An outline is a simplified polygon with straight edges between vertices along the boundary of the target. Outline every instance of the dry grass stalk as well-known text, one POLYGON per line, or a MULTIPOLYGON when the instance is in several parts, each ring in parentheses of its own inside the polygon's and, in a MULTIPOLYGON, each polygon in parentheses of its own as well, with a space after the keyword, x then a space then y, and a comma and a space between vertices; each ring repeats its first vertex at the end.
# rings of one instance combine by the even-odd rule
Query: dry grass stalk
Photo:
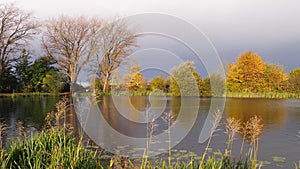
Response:
POLYGON ((171 151, 171 128, 172 122, 175 117, 172 113, 172 111, 171 111, 167 113, 166 111, 162 117, 162 119, 166 124, 167 122, 168 128, 168 166, 171 167, 171 154, 172 156, 171 151))
POLYGON ((24 138, 26 138, 27 134, 26 128, 24 127, 24 123, 22 121, 18 120, 16 124, 17 130, 17 134, 18 132, 19 137, 24 138))
POLYGON ((260 119, 255 115, 254 117, 250 118, 251 119, 247 121, 245 126, 247 130, 247 134, 246 137, 250 144, 254 146, 256 153, 258 150, 258 142, 259 138, 262 133, 263 126, 261 117, 260 119))
POLYGON ((262 119, 259 117, 258 117, 255 115, 254 117, 250 118, 247 122, 243 123, 243 125, 239 132, 243 137, 243 139, 240 151, 240 159, 242 156, 245 139, 246 140, 249 142, 250 146, 248 150, 247 156, 251 161, 252 168, 257 168, 261 167, 261 166, 257 164, 258 143, 258 141, 260 136, 261 136, 263 129, 262 119))
POLYGON ((229 154, 228 153, 229 157, 231 155, 232 147, 233 142, 236 134, 237 133, 240 131, 241 127, 241 121, 234 118, 227 118, 226 123, 225 133, 228 135, 227 150, 229 154))
POLYGON ((66 97, 63 97, 61 100, 56 103, 56 107, 57 111, 54 115, 55 121, 55 126, 59 128, 60 128, 61 120, 62 119, 64 120, 63 124, 65 129, 66 125, 65 127, 66 123, 65 120, 66 116, 66 112, 68 107, 68 101, 66 97))
POLYGON ((66 97, 64 97, 56 103, 56 112, 51 112, 46 115, 45 120, 44 129, 47 129, 56 128, 58 129, 63 128, 64 130, 69 127, 68 126, 66 123, 66 113, 69 107, 68 101, 66 97), (63 126, 60 125, 63 124, 63 126))
POLYGON ((153 134, 156 129, 158 126, 157 121, 156 123, 155 118, 152 118, 151 123, 150 121, 147 125, 147 133, 148 139, 147 146, 146 155, 149 156, 150 150, 150 145, 152 141, 153 136, 154 136, 153 134))
POLYGON ((240 159, 242 157, 243 151, 244 146, 246 138, 248 131, 247 133, 247 128, 245 126, 246 123, 244 123, 241 127, 239 131, 239 132, 242 136, 242 142, 240 150, 240 159))
POLYGON ((216 132, 219 125, 220 121, 222 117, 222 112, 219 110, 217 110, 213 116, 212 125, 210 132, 210 134, 207 145, 206 146, 205 150, 202 156, 201 162, 199 166, 199 169, 201 169, 204 164, 205 157, 209 148, 211 141, 212 138, 214 133, 216 132))
POLYGON ((47 114, 45 118, 45 123, 43 127, 43 128, 47 130, 53 127, 54 125, 53 124, 54 114, 56 114, 52 111, 48 113, 47 114))
POLYGON ((0 123, 0 153, 1 153, 3 146, 2 138, 3 140, 3 138, 6 134, 6 127, 5 123, 1 122, 0 123))
POLYGON ((109 169, 132 169, 134 167, 129 158, 127 157, 122 157, 118 155, 114 156, 112 159, 111 157, 109 169))

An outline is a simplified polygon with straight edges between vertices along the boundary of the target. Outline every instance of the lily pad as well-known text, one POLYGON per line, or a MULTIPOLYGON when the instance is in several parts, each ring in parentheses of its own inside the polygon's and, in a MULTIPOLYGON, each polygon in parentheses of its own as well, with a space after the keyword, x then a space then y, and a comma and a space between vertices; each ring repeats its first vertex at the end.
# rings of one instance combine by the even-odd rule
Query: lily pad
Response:
POLYGON ((272 157, 274 162, 283 163, 285 162, 286 158, 285 157, 275 156, 273 157, 272 157))

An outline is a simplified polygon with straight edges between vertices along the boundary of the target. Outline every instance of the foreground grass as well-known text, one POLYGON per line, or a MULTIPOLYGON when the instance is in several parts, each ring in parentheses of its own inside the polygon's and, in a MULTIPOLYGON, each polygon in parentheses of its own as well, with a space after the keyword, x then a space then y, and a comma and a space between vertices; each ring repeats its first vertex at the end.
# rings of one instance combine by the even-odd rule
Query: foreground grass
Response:
POLYGON ((1 151, 0 160, 0 164, 1 168, 101 168, 98 160, 97 159, 97 151, 94 151, 84 148, 81 143, 76 141, 72 134, 63 134, 63 132, 58 130, 53 130, 49 131, 43 131, 38 135, 35 136, 31 139, 20 139, 17 141, 11 141, 10 145, 6 150, 1 151))
POLYGON ((81 142, 76 139, 73 134, 66 134, 61 130, 51 130, 53 129, 44 131, 30 139, 19 139, 11 142, 9 147, 1 151, 0 158, 0 164, 1 168, 68 168, 112 168, 139 168, 144 169, 161 168, 165 169, 169 168, 178 169, 196 169, 201 168, 205 169, 222 168, 234 168, 247 169, 252 167, 247 161, 233 161, 227 155, 209 156, 200 167, 200 161, 191 159, 189 162, 174 162, 170 165, 163 161, 152 161, 145 157, 138 162, 133 162, 129 159, 116 156, 113 156, 108 159, 102 158, 103 153, 91 148, 84 147, 81 142))

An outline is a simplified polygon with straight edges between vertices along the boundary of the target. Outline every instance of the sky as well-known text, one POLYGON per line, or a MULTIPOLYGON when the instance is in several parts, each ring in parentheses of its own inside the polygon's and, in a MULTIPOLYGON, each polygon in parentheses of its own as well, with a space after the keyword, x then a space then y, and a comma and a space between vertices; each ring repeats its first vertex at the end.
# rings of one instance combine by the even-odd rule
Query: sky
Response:
POLYGON ((249 50, 258 53, 265 61, 273 63, 281 63, 285 67, 286 73, 292 69, 300 66, 300 0, 208 0, 137 0, 75 0, 71 1, 67 0, 1 0, 1 2, 15 2, 16 5, 28 11, 32 11, 37 18, 44 19, 61 15, 66 15, 77 16, 82 15, 106 17, 123 16, 128 16, 136 14, 153 12, 171 15, 182 19, 194 25, 206 35, 213 45, 224 63, 230 63, 235 61, 236 57, 249 50))

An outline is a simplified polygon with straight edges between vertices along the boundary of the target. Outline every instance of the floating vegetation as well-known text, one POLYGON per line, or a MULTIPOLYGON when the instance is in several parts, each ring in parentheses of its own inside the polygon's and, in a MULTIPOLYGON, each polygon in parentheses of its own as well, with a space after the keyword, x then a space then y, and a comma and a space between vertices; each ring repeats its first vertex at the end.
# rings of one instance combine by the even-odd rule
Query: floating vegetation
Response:
POLYGON ((274 160, 272 161, 279 163, 284 163, 286 159, 285 157, 275 156, 271 158, 274 160))

